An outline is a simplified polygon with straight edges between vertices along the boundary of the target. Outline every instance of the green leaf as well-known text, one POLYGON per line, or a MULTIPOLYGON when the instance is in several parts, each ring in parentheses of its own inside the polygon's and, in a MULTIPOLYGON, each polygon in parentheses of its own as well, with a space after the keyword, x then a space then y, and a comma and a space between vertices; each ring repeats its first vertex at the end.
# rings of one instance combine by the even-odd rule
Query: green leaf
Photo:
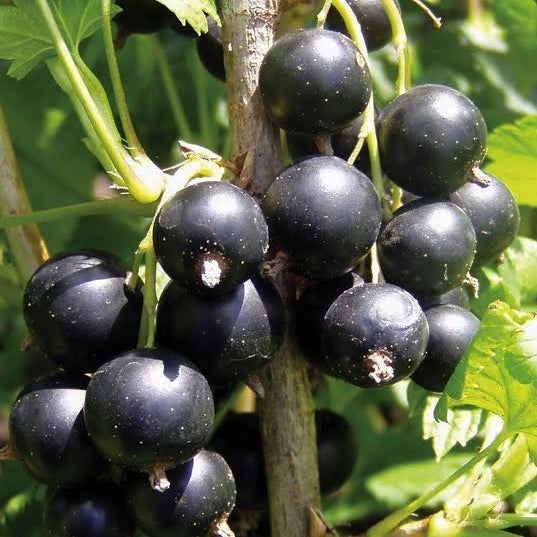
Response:
POLYGON ((500 451, 500 457, 493 465, 486 467, 473 489, 472 501, 466 514, 467 519, 478 520, 485 517, 493 509, 497 506, 500 501, 510 497, 537 476, 537 467, 531 462, 527 442, 522 434, 512 442, 507 442, 500 451))
POLYGON ((437 460, 441 459, 454 447, 458 444, 464 447, 471 440, 480 432, 483 421, 483 413, 480 409, 460 408, 448 409, 442 420, 437 419, 435 415, 435 409, 440 398, 439 394, 432 393, 411 382, 408 387, 407 395, 409 404, 409 413, 420 416, 424 440, 431 439, 434 452, 437 460))
POLYGON ((482 422, 483 412, 479 409, 475 409, 457 408, 448 410, 445 421, 440 421, 435 419, 434 412, 439 396, 430 396, 427 400, 427 404, 424 410, 422 419, 423 433, 424 440, 431 439, 437 461, 442 458, 454 447, 458 444, 464 447, 471 440, 479 433, 482 422))
POLYGON ((500 302, 493 302, 482 319, 481 327, 447 385, 446 390, 439 403, 438 415, 452 407, 471 405, 491 412, 503 418, 505 432, 513 434, 518 432, 528 434, 528 444, 533 457, 537 455, 537 447, 531 438, 537 435, 537 356, 535 352, 537 345, 537 322, 533 315, 511 309, 507 304, 500 302))
POLYGON ((35 4, 32 0, 16 0, 14 6, 0 6, 0 58, 14 61, 7 73, 17 79, 22 78, 43 60, 54 55, 54 51, 45 22, 35 4))
POLYGON ((537 241, 519 236, 514 242, 502 255, 502 261, 494 266, 487 266, 480 269, 475 275, 480 281, 479 297, 472 300, 472 310, 480 317, 484 314, 489 304, 495 300, 501 300, 508 303, 512 308, 533 311, 537 309, 537 279, 535 275, 537 271, 537 241))
POLYGON ((501 179, 509 188, 519 204, 537 206, 537 189, 535 185, 537 165, 537 115, 529 115, 514 123, 500 126, 491 133, 488 140, 488 157, 492 161, 487 167, 487 171, 501 179))
POLYGON ((537 80, 537 73, 532 69, 527 68, 534 60, 537 50, 537 6, 530 0, 510 0, 502 2, 490 2, 490 9, 496 20, 503 28, 506 40, 509 44, 508 58, 518 86, 525 92, 530 91, 537 80))
POLYGON ((188 23, 198 34, 207 32, 208 28, 206 14, 216 21, 220 26, 220 20, 213 1, 211 0, 156 0, 171 10, 176 15, 180 22, 184 25, 188 23))
MULTIPOLYGON (((472 457, 471 454, 449 454, 440 461, 428 460, 414 461, 391 466, 369 477, 366 481, 366 488, 376 499, 382 502, 389 508, 396 508, 422 495, 424 491, 449 477, 472 457)), ((438 506, 451 496, 460 483, 457 481, 453 486, 449 487, 434 499, 434 505, 438 506)))
MULTIPOLYGON (((33 0, 15 0, 13 6, 0 6, 0 59, 13 61, 7 74, 17 79, 21 79, 25 76, 35 67, 43 61, 55 55, 54 47, 45 21, 33 0)), ((51 6, 54 12, 56 20, 68 44, 73 52, 77 49, 81 41, 91 35, 99 28, 101 15, 101 0, 51 0, 51 6)), ((120 9, 113 5, 112 14, 117 13, 120 9)))

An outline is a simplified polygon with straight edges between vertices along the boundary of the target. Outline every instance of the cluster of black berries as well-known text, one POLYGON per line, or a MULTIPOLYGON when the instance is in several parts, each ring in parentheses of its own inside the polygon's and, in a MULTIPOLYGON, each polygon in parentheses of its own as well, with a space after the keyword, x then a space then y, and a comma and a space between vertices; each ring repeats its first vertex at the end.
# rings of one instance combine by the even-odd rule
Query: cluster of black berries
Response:
POLYGON ((45 509, 45 521, 48 533, 55 536, 128 537, 138 525, 150 536, 159 537, 173 533, 187 537, 202 537, 225 522, 235 503, 236 487, 230 468, 218 453, 205 449, 211 436, 214 416, 213 395, 208 382, 195 364, 178 351, 163 348, 135 349, 142 315, 143 299, 141 284, 130 285, 126 269, 113 255, 97 251, 79 251, 53 257, 38 268, 25 287, 23 310, 28 329, 35 345, 62 368, 31 383, 18 395, 10 414, 10 448, 36 480, 49 485, 45 509))
MULTIPOLYGON (((258 426, 247 429, 249 455, 245 460, 235 452, 245 453, 244 443, 236 444, 226 427, 213 431, 214 407, 213 390, 226 390, 266 365, 283 342, 286 322, 282 300, 272 284, 258 275, 268 247, 268 228, 260 207, 250 195, 229 183, 203 180, 187 186, 162 203, 153 221, 152 236, 157 260, 171 279, 160 295, 156 316, 156 347, 137 349, 144 303, 142 285, 113 254, 93 250, 64 253, 51 258, 35 271, 25 289, 22 307, 32 342, 61 368, 25 387, 16 399, 10 415, 10 447, 36 479, 50 486, 45 509, 45 519, 49 533, 58 537, 78 536, 81 528, 91 524, 87 537, 129 536, 136 525, 151 537, 174 535, 201 537, 223 528, 238 496, 242 506, 266 503, 266 487, 258 426), (251 479, 257 480, 257 496, 251 498, 251 479), (255 460, 255 476, 249 465, 255 460), (240 475, 236 485, 233 473, 240 475)), ((351 472, 356 454, 351 431, 344 419, 327 411, 319 415, 319 464, 326 494, 340 487, 351 472), (329 467, 333 449, 347 454, 344 468, 336 472, 329 467)), ((253 415, 237 419, 257 420, 253 415)))
POLYGON ((364 388, 388 385, 410 376, 424 388, 441 392, 479 327, 480 322, 468 309, 468 298, 462 285, 471 280, 469 269, 496 259, 517 235, 519 219, 517 205, 505 184, 479 169, 486 155, 486 125, 477 107, 460 92, 445 86, 429 84, 417 86, 400 96, 377 113, 376 124, 382 170, 392 184, 402 188, 410 200, 382 222, 381 202, 370 179, 358 169, 370 166, 350 166, 345 160, 356 143, 363 113, 371 95, 371 76, 365 61, 352 41, 341 33, 321 28, 290 33, 277 40, 261 64, 259 80, 260 94, 268 116, 285 131, 291 154, 301 156, 277 176, 266 192, 262 205, 273 245, 287 253, 297 271, 312 282, 299 296, 297 312, 299 335, 305 354, 324 372, 364 388), (376 244, 383 283, 367 283, 353 271, 376 244), (315 146, 323 136, 336 144, 333 155, 321 154, 315 146), (351 132, 355 142, 349 144, 346 132, 351 132))

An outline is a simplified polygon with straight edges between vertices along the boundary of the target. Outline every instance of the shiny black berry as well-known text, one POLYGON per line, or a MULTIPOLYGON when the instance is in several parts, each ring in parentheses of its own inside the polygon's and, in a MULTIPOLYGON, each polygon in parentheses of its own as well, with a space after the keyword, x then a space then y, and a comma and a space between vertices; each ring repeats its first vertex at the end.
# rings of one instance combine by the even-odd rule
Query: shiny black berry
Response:
POLYGON ((50 484, 72 484, 91 480, 104 468, 105 462, 92 443, 86 430, 83 413, 83 409, 88 378, 64 372, 57 372, 34 381, 24 388, 17 398, 11 410, 9 424, 11 446, 28 471, 39 481, 50 484))
POLYGON ((450 304, 458 306, 466 309, 470 309, 470 299, 467 291, 463 286, 459 286, 441 294, 422 296, 414 295, 424 310, 437 306, 450 304))
POLYGON ((227 518, 234 508, 236 496, 236 489, 233 475, 228 465, 222 456, 215 452, 202 450, 193 458, 182 465, 165 473, 170 485, 167 490, 159 491, 152 488, 144 475, 133 472, 129 473, 124 484, 131 513, 138 526, 150 537, 206 537, 210 532, 216 535, 223 535, 217 531, 226 527, 227 518))
MULTIPOLYGON (((392 35, 392 31, 390 22, 381 0, 348 0, 348 3, 355 15, 360 25, 363 36, 369 51, 377 50, 390 42, 392 35)), ((328 13, 325 26, 328 29, 345 33, 347 32, 345 24, 338 11, 332 6, 328 13)))
POLYGON ((142 34, 153 33, 165 28, 170 21, 172 14, 168 8, 156 0, 116 0, 116 4, 123 10, 115 16, 114 20, 120 28, 129 33, 142 34))
POLYGON ((199 36, 196 43, 198 55, 202 63, 209 73, 218 79, 225 82, 226 78, 224 62, 224 54, 222 42, 222 28, 211 18, 207 17, 208 31, 199 36))
POLYGON ((382 271, 386 281, 402 287, 411 292, 421 296, 442 294, 462 284, 468 273, 473 261, 476 243, 475 233, 471 221, 464 211, 451 202, 432 198, 422 198, 411 202, 403 206, 395 212, 392 219, 384 225, 379 235, 378 246, 379 259, 382 271))
POLYGON ((96 481, 95 483, 61 488, 53 488, 48 491, 44 508, 44 521, 47 533, 45 534, 55 537, 131 537, 135 529, 127 513, 125 498, 122 491, 116 484, 106 481, 96 481))
POLYGON ((215 295, 202 295, 193 292, 171 281, 160 296, 157 314, 157 345, 175 349, 192 359, 212 385, 224 385, 237 380, 244 379, 250 374, 267 364, 281 345, 285 330, 285 315, 282 302, 276 290, 269 281, 256 277, 237 286, 227 293, 215 295))
POLYGON ((364 111, 371 94, 371 78, 366 62, 352 41, 341 33, 318 29, 292 31, 278 39, 269 50, 262 62, 259 73, 259 90, 265 109, 272 120, 281 128, 288 131, 318 134, 328 134, 343 128, 364 111))
POLYGON ((412 376, 412 380, 425 389, 435 392, 443 391, 447 383, 478 330, 480 326, 480 321, 474 314, 463 308, 453 305, 443 305, 431 308, 425 311, 430 331, 430 335, 425 358, 412 376))
POLYGON ((425 316, 417 301, 409 293, 398 287, 390 284, 365 284, 345 291, 339 296, 327 311, 323 325, 322 336, 323 346, 326 356, 322 363, 323 371, 364 388, 380 387, 392 384, 411 375, 423 359, 428 339, 428 328, 425 316))
POLYGON ((362 257, 366 255, 377 238, 381 220, 381 212, 379 198, 370 180, 362 173, 338 157, 330 156, 316 156, 301 161, 287 168, 276 178, 267 191, 261 205, 269 227, 272 241, 291 256, 300 272, 313 279, 324 280, 341 276, 354 268, 362 257))
POLYGON ((479 182, 469 181, 450 195, 450 200, 463 209, 465 213, 469 216, 476 233, 477 244, 474 265, 481 265, 494 260, 511 244, 517 235, 519 226, 520 218, 518 207, 514 197, 504 183, 494 176, 481 171, 479 182))
POLYGON ((364 281, 359 275, 350 272, 340 277, 325 281, 311 284, 300 294, 296 307, 296 327, 299 344, 306 357, 314 363, 322 359, 324 355, 321 342, 321 332, 325 314, 338 296, 348 289, 359 285, 363 285, 364 281))
POLYGON ((487 129, 481 113, 473 103, 461 93, 447 86, 430 84, 416 86, 398 97, 384 108, 379 115, 378 124, 379 147, 383 170, 392 181, 409 192, 422 196, 444 196, 453 192, 468 180, 473 169, 479 166, 485 156, 486 148, 487 129))
POLYGON ((225 292, 245 281, 255 274, 268 248, 268 230, 262 212, 254 198, 239 188, 229 183, 216 181, 205 181, 182 189, 165 202, 156 214, 153 230, 153 241, 157 258, 165 272, 174 280, 184 286, 200 292, 225 292))
POLYGON ((88 250, 63 253, 51 258, 39 267, 27 283, 23 298, 23 313, 32 340, 43 352, 65 369, 82 373, 95 371, 100 365, 115 354, 135 347, 137 341, 143 302, 143 297, 140 284, 134 289, 127 286, 128 271, 122 262, 113 255, 105 252, 88 250))
POLYGON ((95 374, 88 385, 84 410, 86 425, 94 444, 108 460, 123 466, 140 467, 161 463, 180 464, 193 457, 206 443, 209 438, 214 416, 213 398, 208 383, 195 365, 177 352, 159 348, 134 350, 123 354, 103 365, 95 374))

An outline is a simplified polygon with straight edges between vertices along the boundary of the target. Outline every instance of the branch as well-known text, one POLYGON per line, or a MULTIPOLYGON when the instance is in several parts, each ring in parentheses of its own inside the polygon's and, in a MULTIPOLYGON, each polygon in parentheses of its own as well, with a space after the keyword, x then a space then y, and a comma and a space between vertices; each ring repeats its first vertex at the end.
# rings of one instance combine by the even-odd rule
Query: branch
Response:
MULTIPOLYGON (((15 156, 2 110, 0 109, 0 213, 1 217, 31 212, 30 204, 16 161, 15 156)), ((43 239, 37 225, 33 224, 15 227, 6 231, 7 239, 17 267, 21 283, 25 283, 39 265, 47 259, 48 253, 43 239)))
MULTIPOLYGON (((259 402, 259 408, 270 503, 272 537, 305 537, 308 533, 308 520, 310 508, 320 505, 314 419, 314 407, 305 362, 298 350, 294 336, 293 303, 295 296, 295 283, 284 267, 276 272, 276 284, 286 304, 288 316, 287 334, 282 348, 260 377, 266 394, 259 402)), ((284 0, 224 0, 222 4, 223 24, 223 38, 228 89, 228 102, 233 157, 246 155, 245 164, 240 181, 250 182, 254 194, 262 194, 280 171, 279 132, 265 115, 257 89, 258 70, 265 53, 272 44, 275 26, 284 4, 284 0)))

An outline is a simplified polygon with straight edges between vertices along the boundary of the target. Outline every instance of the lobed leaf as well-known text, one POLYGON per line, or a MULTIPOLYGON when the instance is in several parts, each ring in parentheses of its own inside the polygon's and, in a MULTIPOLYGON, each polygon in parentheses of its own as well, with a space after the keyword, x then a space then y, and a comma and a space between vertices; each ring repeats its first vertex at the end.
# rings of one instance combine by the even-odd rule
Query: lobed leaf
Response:
MULTIPOLYGON (((13 61, 7 74, 19 80, 25 77, 29 72, 43 61, 55 55, 54 47, 45 21, 34 0, 14 0, 14 6, 0 6, 0 59, 13 61)), ((57 22, 67 43, 72 51, 76 51, 81 41, 93 34, 100 27, 101 17, 101 0, 51 0, 50 4, 57 22)), ((112 15, 119 11, 118 7, 112 6, 112 15)))
POLYGON ((501 179, 508 187, 519 204, 537 206, 537 190, 535 186, 537 163, 537 115, 530 115, 524 117, 515 123, 503 125, 495 129, 490 135, 488 141, 488 157, 492 161, 487 167, 487 171, 501 179))
POLYGON ((449 408, 471 405, 489 411, 501 417, 504 422, 504 431, 509 434, 525 433, 532 459, 537 456, 537 423, 537 322, 534 315, 514 310, 504 303, 498 301, 491 304, 484 316, 479 331, 450 380, 436 410, 436 415, 445 417, 449 408))
POLYGON ((188 24, 199 34, 208 32, 208 27, 206 14, 219 24, 221 23, 213 1, 211 0, 156 0, 167 7, 174 13, 183 25, 188 24))
POLYGON ((472 301, 472 310, 480 317, 484 314, 489 304, 495 300, 502 300, 514 308, 532 311, 537 310, 537 280, 535 276, 537 272, 537 241, 519 236, 514 242, 502 255, 502 262, 494 266, 490 265, 482 268, 476 273, 480 283, 479 296, 472 301))

